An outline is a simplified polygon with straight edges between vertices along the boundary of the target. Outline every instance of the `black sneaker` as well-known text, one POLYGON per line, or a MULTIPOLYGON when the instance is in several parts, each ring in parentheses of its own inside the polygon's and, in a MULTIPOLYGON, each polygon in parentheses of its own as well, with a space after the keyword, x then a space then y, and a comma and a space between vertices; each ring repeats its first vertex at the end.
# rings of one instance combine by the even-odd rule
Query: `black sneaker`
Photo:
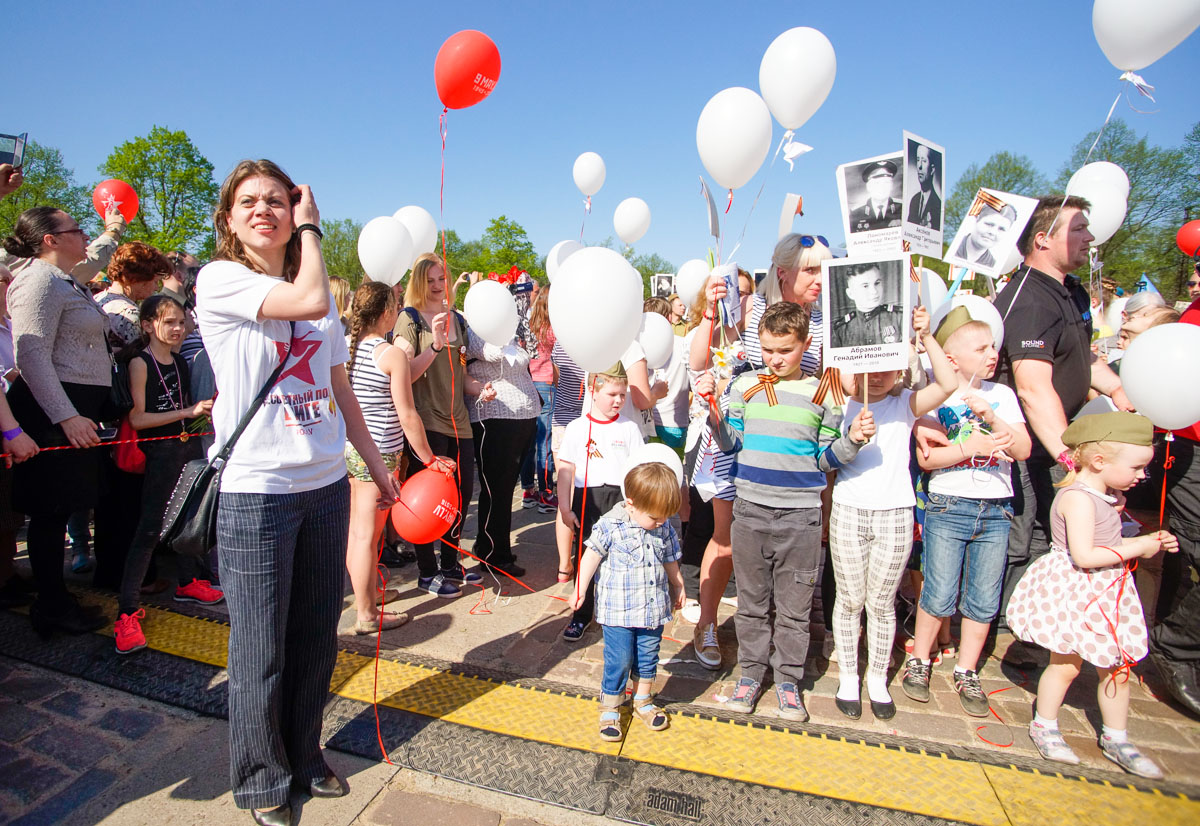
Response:
POLYGON ((444 569, 440 571, 440 575, 449 582, 459 583, 469 585, 477 585, 482 583, 483 579, 482 575, 475 571, 467 571, 460 565, 453 569, 444 569))
POLYGON ((965 712, 973 717, 987 717, 989 710, 989 702, 987 696, 983 690, 977 672, 970 670, 960 671, 956 669, 953 674, 955 691, 959 694, 960 702, 965 712))
POLYGON ((501 571, 515 577, 521 577, 525 575, 526 570, 514 561, 498 564, 492 564, 491 567, 497 571, 501 571))
POLYGON ((905 673, 901 685, 903 692, 910 698, 921 703, 930 702, 930 680, 931 664, 913 657, 907 660, 905 673))
POLYGON ((562 633, 563 638, 570 642, 578 642, 582 637, 584 633, 590 625, 590 622, 571 620, 562 633))
POLYGON ((442 573, 431 577, 418 577, 418 588, 441 598, 454 598, 460 596, 462 592, 460 588, 452 582, 448 581, 442 573))

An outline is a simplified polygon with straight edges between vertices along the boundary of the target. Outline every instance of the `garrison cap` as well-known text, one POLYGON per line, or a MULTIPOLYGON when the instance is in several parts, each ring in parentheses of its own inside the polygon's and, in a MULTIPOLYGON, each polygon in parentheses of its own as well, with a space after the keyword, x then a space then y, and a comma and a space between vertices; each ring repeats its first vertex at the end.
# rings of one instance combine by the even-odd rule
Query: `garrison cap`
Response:
POLYGON ((944 347, 951 335, 963 326, 973 320, 966 307, 961 305, 952 309, 943 319, 936 330, 934 336, 939 345, 944 347))
POLYGON ((1064 444, 1071 448, 1090 442, 1108 441, 1141 446, 1151 446, 1153 439, 1153 426, 1150 420, 1144 416, 1127 412, 1117 411, 1083 416, 1073 422, 1064 432, 1062 437, 1064 444))

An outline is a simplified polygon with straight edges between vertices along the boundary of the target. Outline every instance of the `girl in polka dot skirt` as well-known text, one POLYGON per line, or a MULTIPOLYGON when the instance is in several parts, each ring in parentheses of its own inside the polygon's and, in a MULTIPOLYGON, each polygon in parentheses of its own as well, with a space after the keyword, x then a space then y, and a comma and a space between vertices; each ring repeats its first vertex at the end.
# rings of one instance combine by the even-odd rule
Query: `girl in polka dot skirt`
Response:
POLYGON ((1074 469, 1061 484, 1051 509, 1052 549, 1033 564, 1015 588, 1007 612, 1009 626, 1017 637, 1050 650, 1050 663, 1039 680, 1035 715, 1028 731, 1034 744, 1045 759, 1074 764, 1081 762, 1060 734, 1056 717, 1070 684, 1079 675, 1084 659, 1096 667, 1100 678, 1097 697, 1103 723, 1099 744, 1103 754, 1129 772, 1149 778, 1162 778, 1160 769, 1128 741, 1126 731, 1129 703, 1129 668, 1147 654, 1147 631, 1129 562, 1154 556, 1161 550, 1178 551, 1177 539, 1165 530, 1127 539, 1121 537, 1120 494, 1145 477, 1144 469, 1153 457, 1151 421, 1133 413, 1108 413, 1078 418, 1063 434, 1074 469))

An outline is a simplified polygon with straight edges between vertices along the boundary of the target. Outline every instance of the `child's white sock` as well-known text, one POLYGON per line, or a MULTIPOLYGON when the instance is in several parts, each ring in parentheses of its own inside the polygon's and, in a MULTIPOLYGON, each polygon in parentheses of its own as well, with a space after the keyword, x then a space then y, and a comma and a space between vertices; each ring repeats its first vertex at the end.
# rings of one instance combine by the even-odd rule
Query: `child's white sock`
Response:
POLYGON ((854 701, 860 699, 860 691, 858 678, 857 674, 851 674, 841 673, 840 678, 839 687, 835 697, 845 701, 854 701))
POLYGON ((1114 743, 1122 743, 1127 741, 1127 730, 1119 730, 1113 729, 1106 725, 1102 725, 1102 738, 1106 739, 1114 743))
POLYGON ((868 695, 873 702, 886 704, 892 702, 892 698, 886 684, 886 677, 882 677, 868 674, 866 681, 868 695))
POLYGON ((1057 719, 1048 719, 1044 718, 1039 714, 1035 712, 1033 723, 1044 729, 1058 731, 1058 726, 1057 719))

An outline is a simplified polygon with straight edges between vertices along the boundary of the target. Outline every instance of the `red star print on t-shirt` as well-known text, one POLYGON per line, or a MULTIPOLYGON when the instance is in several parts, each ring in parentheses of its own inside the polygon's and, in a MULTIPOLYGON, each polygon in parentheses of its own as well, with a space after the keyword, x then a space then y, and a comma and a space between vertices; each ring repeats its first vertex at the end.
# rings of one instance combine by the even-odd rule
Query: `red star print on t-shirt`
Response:
MULTIPOLYGON (((306 333, 302 338, 292 338, 290 352, 295 359, 295 363, 283 371, 279 378, 279 383, 291 375, 306 383, 312 386, 315 382, 309 362, 320 347, 323 337, 320 333, 316 333, 317 338, 308 338, 313 333, 306 333)), ((275 342, 280 359, 286 358, 288 354, 288 347, 282 342, 275 342)))

